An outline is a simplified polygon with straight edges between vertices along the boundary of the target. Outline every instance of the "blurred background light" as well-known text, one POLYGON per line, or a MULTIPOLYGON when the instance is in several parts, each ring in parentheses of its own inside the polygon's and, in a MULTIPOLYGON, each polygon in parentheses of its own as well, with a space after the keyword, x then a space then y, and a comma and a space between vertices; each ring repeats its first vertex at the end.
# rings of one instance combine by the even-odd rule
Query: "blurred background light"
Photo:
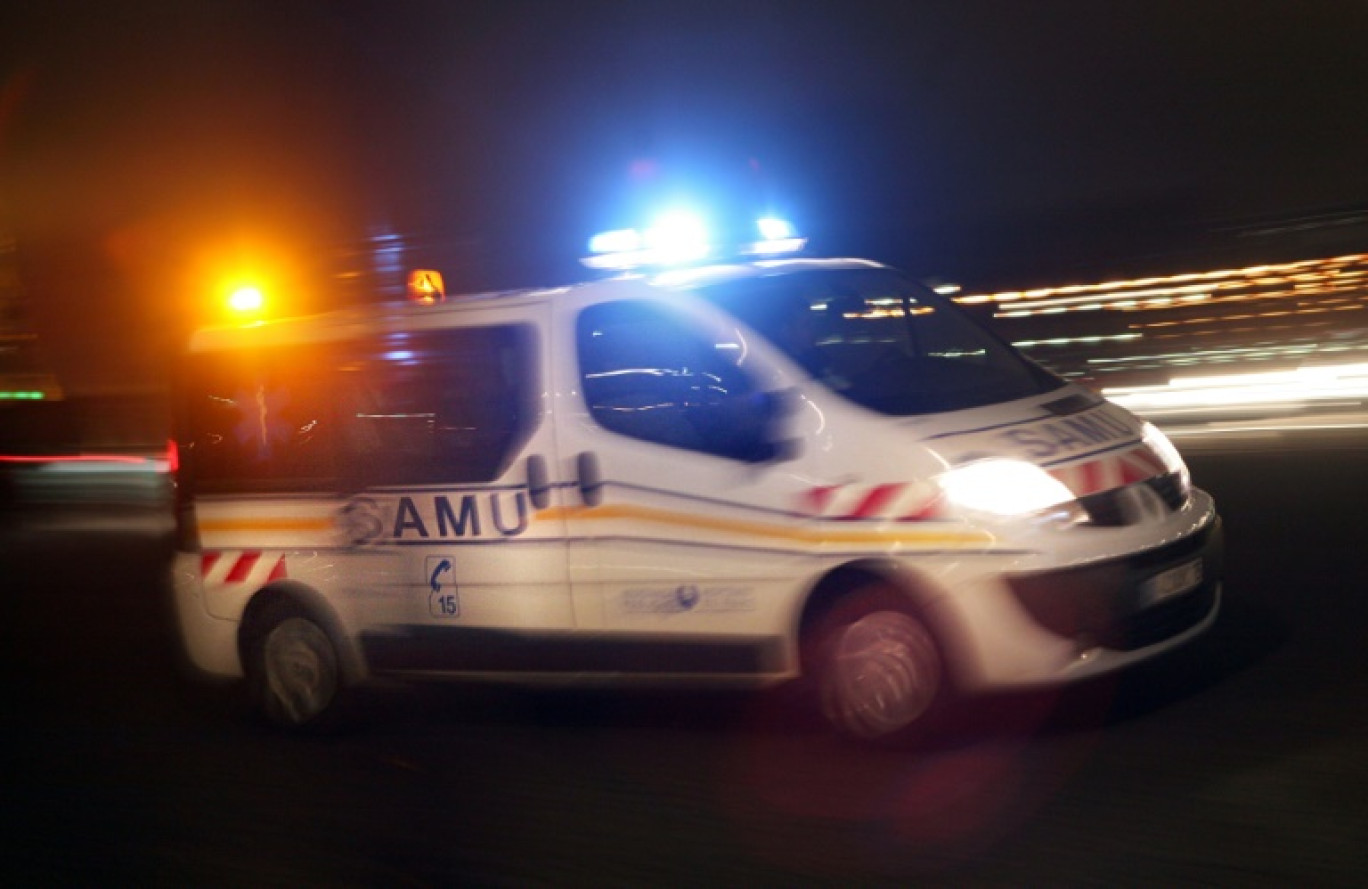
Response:
POLYGON ((227 301, 228 308, 235 313, 253 314, 259 312, 264 308, 265 300, 261 288, 251 285, 246 285, 234 289, 230 294, 227 301))

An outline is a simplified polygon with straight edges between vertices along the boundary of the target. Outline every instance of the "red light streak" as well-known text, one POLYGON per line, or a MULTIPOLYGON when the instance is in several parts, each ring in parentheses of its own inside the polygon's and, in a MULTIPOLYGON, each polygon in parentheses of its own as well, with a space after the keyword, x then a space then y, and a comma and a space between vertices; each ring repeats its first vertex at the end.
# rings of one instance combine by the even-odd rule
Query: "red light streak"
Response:
POLYGON ((153 459, 123 455, 110 455, 80 454, 77 455, 0 455, 0 462, 15 463, 118 463, 138 465, 144 465, 156 463, 153 459))

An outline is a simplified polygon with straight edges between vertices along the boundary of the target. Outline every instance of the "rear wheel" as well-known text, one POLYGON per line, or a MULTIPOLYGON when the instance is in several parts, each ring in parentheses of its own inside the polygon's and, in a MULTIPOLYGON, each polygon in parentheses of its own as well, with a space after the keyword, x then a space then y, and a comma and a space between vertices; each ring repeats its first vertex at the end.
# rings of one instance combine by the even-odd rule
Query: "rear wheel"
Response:
POLYGON ((814 678, 822 715, 839 733, 862 741, 890 742, 911 740, 929 724, 944 696, 945 677, 942 658, 934 635, 903 597, 883 585, 866 586, 841 599, 814 623, 807 666, 814 678))
POLYGON ((288 602, 273 604, 261 622, 260 631, 251 649, 249 675, 255 704, 262 715, 272 724, 289 729, 319 728, 331 723, 336 716, 342 691, 342 676, 337 649, 327 631, 302 608, 288 602))

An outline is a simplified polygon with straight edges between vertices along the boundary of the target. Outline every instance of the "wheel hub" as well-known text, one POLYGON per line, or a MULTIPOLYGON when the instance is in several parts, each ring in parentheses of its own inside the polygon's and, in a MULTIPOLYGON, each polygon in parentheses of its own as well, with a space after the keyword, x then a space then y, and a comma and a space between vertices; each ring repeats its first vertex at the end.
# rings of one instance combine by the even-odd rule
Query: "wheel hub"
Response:
POLYGON ((852 734, 871 739, 892 734, 912 724, 929 709, 938 692, 941 679, 941 667, 934 643, 928 631, 913 617, 897 611, 879 611, 865 616, 845 627, 834 640, 828 681, 823 702, 829 718, 852 734))
POLYGON ((338 688, 337 670, 330 641, 322 629, 312 622, 301 618, 289 618, 274 628, 266 638, 263 658, 268 706, 273 715, 290 724, 301 725, 321 714, 333 700, 338 688))

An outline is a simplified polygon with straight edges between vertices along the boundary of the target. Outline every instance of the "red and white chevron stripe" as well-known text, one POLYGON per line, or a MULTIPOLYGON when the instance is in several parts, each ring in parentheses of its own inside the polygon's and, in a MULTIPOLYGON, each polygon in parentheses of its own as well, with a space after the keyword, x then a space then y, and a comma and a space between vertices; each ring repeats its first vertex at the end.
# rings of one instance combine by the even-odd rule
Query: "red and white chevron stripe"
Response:
POLYGON ((205 551, 201 558, 201 579, 204 584, 250 584, 258 586, 287 577, 285 558, 283 554, 264 555, 262 551, 205 551))
MULTIPOLYGON (((933 483, 924 481, 911 483, 853 484, 814 486, 801 495, 800 512, 824 520, 921 521, 935 518, 942 501, 941 492, 933 483)), ((1050 470, 1051 475, 1063 482, 1077 498, 1129 485, 1161 475, 1169 471, 1159 456, 1143 444, 1124 452, 1050 470)))
POLYGON ((1050 470, 1052 475, 1067 486, 1077 498, 1128 485, 1164 474, 1168 471, 1160 458, 1144 445, 1139 445, 1118 455, 1111 455, 1082 463, 1050 470))
POLYGON ((933 517, 941 501, 941 493, 937 487, 927 482, 887 483, 872 485, 845 484, 813 487, 802 495, 801 511, 811 516, 828 520, 843 520, 922 521, 933 517))

